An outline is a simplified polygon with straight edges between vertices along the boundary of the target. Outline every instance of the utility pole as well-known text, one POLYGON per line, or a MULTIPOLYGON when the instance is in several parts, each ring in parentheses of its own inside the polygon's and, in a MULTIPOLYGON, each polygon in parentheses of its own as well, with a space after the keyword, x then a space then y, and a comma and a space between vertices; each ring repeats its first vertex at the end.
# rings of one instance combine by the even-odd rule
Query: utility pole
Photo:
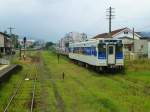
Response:
POLYGON ((17 28, 10 27, 8 28, 10 32, 10 37, 12 34, 12 30, 16 29, 17 28))
POLYGON ((21 45, 19 43, 19 47, 20 55, 20 60, 22 56, 21 53, 22 55, 21 50, 21 45))
POLYGON ((108 21, 109 19, 109 37, 111 38, 112 24, 112 18, 113 20, 115 15, 114 14, 114 8, 111 7, 111 6, 106 10, 107 14, 107 16, 106 14, 108 21))
POLYGON ((134 46, 135 34, 135 30, 134 27, 132 33, 133 31, 133 54, 134 52, 135 48, 134 50, 134 46))
POLYGON ((9 27, 8 28, 10 32, 11 43, 12 45, 10 46, 12 46, 11 50, 11 54, 12 54, 13 44, 14 44, 13 41, 12 34, 12 30, 16 29, 17 28, 9 27))

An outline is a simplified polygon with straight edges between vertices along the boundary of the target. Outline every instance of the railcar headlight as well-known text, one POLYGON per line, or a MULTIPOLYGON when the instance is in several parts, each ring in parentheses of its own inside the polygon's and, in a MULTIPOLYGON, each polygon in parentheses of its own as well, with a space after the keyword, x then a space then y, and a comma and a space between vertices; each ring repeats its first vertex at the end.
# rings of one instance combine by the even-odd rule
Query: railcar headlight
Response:
POLYGON ((106 48, 106 45, 103 45, 103 48, 106 48))

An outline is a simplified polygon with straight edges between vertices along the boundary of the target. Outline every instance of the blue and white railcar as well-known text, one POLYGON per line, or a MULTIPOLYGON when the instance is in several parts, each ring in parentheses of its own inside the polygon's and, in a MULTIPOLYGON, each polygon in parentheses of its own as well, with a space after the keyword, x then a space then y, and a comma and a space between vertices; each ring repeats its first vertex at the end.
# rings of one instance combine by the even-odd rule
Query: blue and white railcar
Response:
POLYGON ((124 62, 123 47, 122 40, 106 39, 102 39, 100 40, 92 40, 84 42, 74 43, 70 43, 69 46, 69 58, 75 60, 82 62, 89 65, 100 67, 100 68, 105 67, 122 67, 124 66, 124 62))

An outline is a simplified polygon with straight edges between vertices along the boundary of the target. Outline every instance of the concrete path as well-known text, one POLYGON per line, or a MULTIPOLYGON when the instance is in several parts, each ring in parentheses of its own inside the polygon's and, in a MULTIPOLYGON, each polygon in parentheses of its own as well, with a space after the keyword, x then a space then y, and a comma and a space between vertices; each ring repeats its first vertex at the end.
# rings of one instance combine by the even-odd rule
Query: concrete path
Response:
POLYGON ((0 71, 8 67, 10 65, 2 65, 4 66, 0 67, 0 71))

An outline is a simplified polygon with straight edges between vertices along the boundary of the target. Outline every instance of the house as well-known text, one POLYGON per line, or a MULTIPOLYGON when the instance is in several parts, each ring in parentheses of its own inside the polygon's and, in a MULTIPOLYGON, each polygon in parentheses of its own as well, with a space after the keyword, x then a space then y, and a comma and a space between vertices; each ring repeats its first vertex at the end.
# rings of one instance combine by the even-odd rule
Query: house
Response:
POLYGON ((113 31, 109 34, 110 33, 106 33, 100 34, 92 38, 93 39, 108 38, 119 39, 123 40, 124 48, 124 50, 128 52, 129 51, 133 51, 134 49, 133 45, 134 46, 133 42, 134 44, 134 40, 135 40, 139 40, 143 37, 135 32, 134 35, 134 39, 133 38, 133 31, 131 29, 127 28, 121 28, 123 29, 118 29, 113 31))
POLYGON ((0 32, 0 53, 3 54, 10 54, 12 50, 12 42, 9 35, 6 34, 2 32, 0 32))
POLYGON ((65 37, 66 38, 68 38, 70 42, 80 42, 88 40, 87 39, 87 35, 85 33, 71 32, 69 33, 67 33, 65 37))

